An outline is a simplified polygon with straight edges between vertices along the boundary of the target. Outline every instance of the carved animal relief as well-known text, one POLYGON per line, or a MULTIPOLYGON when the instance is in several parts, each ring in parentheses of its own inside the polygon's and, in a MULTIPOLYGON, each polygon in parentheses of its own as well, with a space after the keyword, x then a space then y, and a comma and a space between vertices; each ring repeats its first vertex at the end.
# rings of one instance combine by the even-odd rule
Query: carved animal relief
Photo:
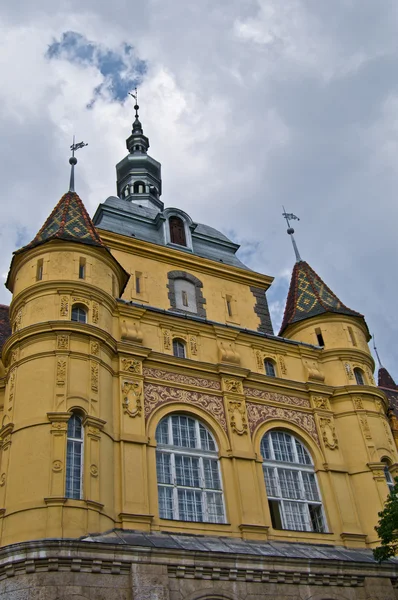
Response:
POLYGON ((122 360, 121 358, 122 370, 124 371, 136 374, 141 374, 142 368, 142 362, 138 360, 133 359, 129 359, 123 358, 122 360))
POLYGON ((313 407, 316 409, 325 410, 330 410, 329 400, 325 397, 319 396, 312 396, 311 400, 312 400, 313 407))
POLYGON ((240 380, 234 379, 223 379, 223 383, 225 391, 234 393, 243 394, 243 388, 242 383, 240 380))

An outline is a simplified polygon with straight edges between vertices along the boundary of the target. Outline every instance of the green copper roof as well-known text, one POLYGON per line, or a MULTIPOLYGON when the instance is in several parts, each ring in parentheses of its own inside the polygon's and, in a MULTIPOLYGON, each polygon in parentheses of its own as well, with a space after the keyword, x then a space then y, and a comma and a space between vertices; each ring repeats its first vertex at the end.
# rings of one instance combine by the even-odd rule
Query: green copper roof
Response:
POLYGON ((293 271, 282 324, 280 334, 291 324, 328 312, 364 318, 363 315, 346 307, 322 280, 312 268, 304 261, 300 261, 295 264, 293 271))
POLYGON ((91 220, 79 196, 74 192, 69 191, 62 197, 33 240, 26 246, 20 249, 18 252, 34 247, 54 239, 60 239, 70 241, 76 241, 86 244, 105 247, 91 220))

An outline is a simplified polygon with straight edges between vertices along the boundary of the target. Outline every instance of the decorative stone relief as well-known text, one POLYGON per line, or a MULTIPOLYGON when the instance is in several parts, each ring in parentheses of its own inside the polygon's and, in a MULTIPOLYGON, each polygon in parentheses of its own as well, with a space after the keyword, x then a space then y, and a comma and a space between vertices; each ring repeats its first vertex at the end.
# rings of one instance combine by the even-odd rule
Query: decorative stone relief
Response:
POLYGON ((20 350, 16 349, 12 351, 10 361, 10 365, 11 365, 17 362, 19 357, 19 351, 20 350))
POLYGON ((303 362, 305 367, 308 380, 314 381, 318 381, 323 382, 325 378, 324 374, 323 373, 320 369, 319 365, 317 361, 309 360, 304 360, 303 362))
POLYGON ((311 399, 313 406, 315 409, 326 410, 330 410, 330 407, 329 402, 327 398, 322 396, 312 396, 311 399))
POLYGON ((353 380, 354 378, 354 374, 351 365, 347 362, 343 364, 348 378, 349 380, 353 380))
POLYGON ((100 352, 100 343, 96 341, 91 341, 90 349, 90 353, 95 356, 99 356, 100 352))
POLYGON ((375 405, 376 409, 379 413, 384 414, 384 410, 383 405, 381 401, 382 400, 376 399, 375 401, 375 405))
POLYGON ((60 350, 68 350, 69 348, 69 336, 67 335, 58 335, 57 338, 57 349, 60 350))
POLYGON ((56 381, 57 386, 61 386, 65 385, 66 377, 66 359, 61 357, 57 359, 56 381))
POLYGON ((98 469, 97 465, 93 464, 90 467, 90 472, 91 476, 96 477, 98 477, 98 469))
POLYGON ((365 415, 361 415, 359 418, 362 430, 366 439, 372 439, 371 431, 369 426, 367 418, 365 415))
POLYGON ((122 339, 130 340, 137 343, 141 343, 143 339, 143 334, 139 326, 136 322, 130 323, 132 322, 126 322, 126 320, 123 320, 121 326, 121 335, 122 339))
POLYGON ((288 396, 276 393, 249 387, 244 387, 244 392, 246 396, 263 399, 263 400, 280 403, 308 408, 310 408, 310 403, 308 399, 291 396, 288 396))
POLYGON ((258 350, 255 352, 256 362, 258 370, 263 371, 264 369, 263 360, 263 356, 261 351, 258 350))
POLYGON ((240 356, 238 352, 237 352, 233 343, 224 341, 226 342, 219 342, 219 346, 220 362, 227 362, 236 364, 240 364, 240 356))
POLYGON ((63 468, 63 465, 61 461, 59 460, 54 460, 52 466, 53 473, 54 472, 61 472, 63 468))
POLYGON ((163 345, 165 350, 171 350, 171 334, 170 330, 166 329, 163 329, 163 345))
POLYGON ((142 370, 142 362, 138 360, 134 359, 121 358, 121 362, 122 366, 122 370, 128 372, 136 374, 141 374, 142 370))
POLYGON ((246 402, 246 407, 248 416, 250 432, 253 433, 257 426, 271 419, 278 419, 294 423, 306 431, 314 439, 318 446, 320 445, 315 420, 313 415, 301 411, 271 406, 267 406, 251 402, 246 402))
POLYGON ((373 374, 368 366, 367 368, 366 366, 366 372, 369 380, 371 384, 375 385, 375 382, 373 374))
POLYGON ((93 426, 89 426, 87 432, 87 434, 91 437, 98 438, 99 440, 100 436, 100 429, 97 427, 93 426))
POLYGON ((6 474, 4 473, 2 473, 0 477, 0 485, 2 488, 5 484, 6 482, 6 474))
MULTIPOLYGON (((11 372, 9 379, 9 404, 11 405, 14 399, 15 387, 16 371, 14 368, 11 372)), ((9 410, 13 409, 10 405, 9 410)))
POLYGON ((281 374, 285 375, 287 374, 287 370, 285 362, 283 357, 279 355, 278 360, 281 374))
POLYGON ((15 331, 17 331, 21 328, 22 324, 22 309, 23 308, 19 309, 16 315, 14 323, 15 325, 15 331))
POLYGON ((60 315, 63 317, 67 317, 69 314, 69 298, 66 296, 62 296, 60 302, 60 315))
POLYGON ((92 305, 92 322, 95 324, 97 324, 99 320, 99 305, 97 302, 93 302, 92 305))
POLYGON ((201 388, 220 390, 221 386, 219 381, 211 380, 172 372, 151 368, 144 367, 143 372, 144 376, 149 377, 160 380, 168 381, 172 381, 178 383, 190 385, 201 388))
POLYGON ((338 448, 338 441, 333 420, 332 418, 327 418, 322 417, 319 420, 320 427, 323 441, 325 445, 332 450, 338 448))
POLYGON ((142 386, 141 382, 125 381, 122 385, 122 394, 123 402, 122 400, 123 409, 124 413, 128 415, 133 418, 141 415, 142 411, 142 386))
POLYGON ((391 436, 391 430, 389 426, 389 425, 385 419, 383 419, 383 424, 388 441, 390 446, 390 450, 394 452, 395 448, 395 445, 391 436))
POLYGON ((72 302, 74 303, 78 303, 86 305, 88 308, 90 305, 90 301, 84 297, 75 295, 72 298, 72 302))
POLYGON ((95 392, 98 392, 99 377, 99 366, 97 362, 92 361, 90 369, 91 369, 91 390, 95 392))
POLYGON ((363 410, 364 408, 362 400, 362 398, 358 396, 354 396, 352 399, 354 406, 355 410, 363 410))
POLYGON ((168 403, 182 403, 200 407, 212 415, 227 433, 227 428, 225 412, 222 398, 218 396, 164 386, 148 383, 144 383, 144 398, 145 416, 147 419, 158 406, 168 403))
POLYGON ((59 431, 66 431, 67 429, 67 424, 66 422, 62 422, 56 421, 51 423, 52 429, 59 431))
POLYGON ((190 349, 191 355, 197 355, 198 352, 197 337, 193 335, 190 335, 189 340, 190 345, 190 349))
POLYGON ((223 386, 225 391, 234 393, 243 394, 243 388, 242 383, 240 380, 231 378, 224 378, 223 381, 223 386))
POLYGON ((234 399, 228 401, 228 411, 230 419, 230 425, 232 430, 239 435, 247 434, 248 427, 244 402, 234 399))

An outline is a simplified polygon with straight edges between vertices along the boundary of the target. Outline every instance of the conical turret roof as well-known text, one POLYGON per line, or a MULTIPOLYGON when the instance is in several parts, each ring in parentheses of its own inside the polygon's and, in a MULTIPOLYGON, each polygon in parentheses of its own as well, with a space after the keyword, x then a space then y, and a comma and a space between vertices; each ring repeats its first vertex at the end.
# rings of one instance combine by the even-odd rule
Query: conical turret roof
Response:
POLYGON ((18 253, 42 244, 51 240, 56 239, 78 242, 91 245, 105 247, 90 218, 80 198, 75 192, 70 191, 64 194, 33 240, 27 245, 16 252, 18 253))
POLYGON ((282 324, 279 335, 283 333, 289 325, 313 317, 326 313, 334 313, 363 318, 363 315, 346 307, 323 281, 307 262, 303 261, 297 261, 294 267, 291 280, 282 324))

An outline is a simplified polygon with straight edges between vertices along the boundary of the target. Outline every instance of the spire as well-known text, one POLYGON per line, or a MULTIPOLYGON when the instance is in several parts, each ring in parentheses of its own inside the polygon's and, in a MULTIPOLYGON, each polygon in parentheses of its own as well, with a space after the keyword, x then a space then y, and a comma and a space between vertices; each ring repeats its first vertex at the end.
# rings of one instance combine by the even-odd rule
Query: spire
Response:
POLYGON ((135 109, 135 119, 132 126, 132 132, 131 136, 127 139, 126 144, 128 149, 130 153, 147 153, 149 146, 149 142, 148 138, 144 135, 142 125, 139 119, 139 115, 138 110, 139 110, 138 99, 138 91, 136 86, 134 93, 129 91, 129 95, 135 100, 134 111, 135 109))
POLYGON ((69 162, 71 166, 70 181, 69 188, 69 192, 75 192, 74 185, 74 168, 77 163, 77 159, 74 155, 75 151, 84 147, 88 145, 87 143, 82 142, 75 144, 75 136, 73 136, 73 143, 70 147, 70 148, 72 152, 72 156, 70 157, 69 162))
POLYGON ((300 262, 302 260, 301 259, 296 242, 294 238, 294 230, 290 225, 290 220, 300 220, 297 216, 292 213, 286 213, 284 206, 283 209, 283 217, 284 217, 286 221, 288 226, 287 233, 290 235, 292 243, 296 258, 296 262, 300 262))
POLYGON ((333 313, 346 315, 356 317, 363 319, 363 315, 346 307, 308 264, 308 263, 299 259, 294 266, 285 309, 283 320, 279 335, 281 335, 289 325, 325 313, 333 313))
POLYGON ((377 349, 375 341, 375 337, 373 334, 373 345, 376 356, 377 357, 380 369, 383 368, 379 355, 377 349))

